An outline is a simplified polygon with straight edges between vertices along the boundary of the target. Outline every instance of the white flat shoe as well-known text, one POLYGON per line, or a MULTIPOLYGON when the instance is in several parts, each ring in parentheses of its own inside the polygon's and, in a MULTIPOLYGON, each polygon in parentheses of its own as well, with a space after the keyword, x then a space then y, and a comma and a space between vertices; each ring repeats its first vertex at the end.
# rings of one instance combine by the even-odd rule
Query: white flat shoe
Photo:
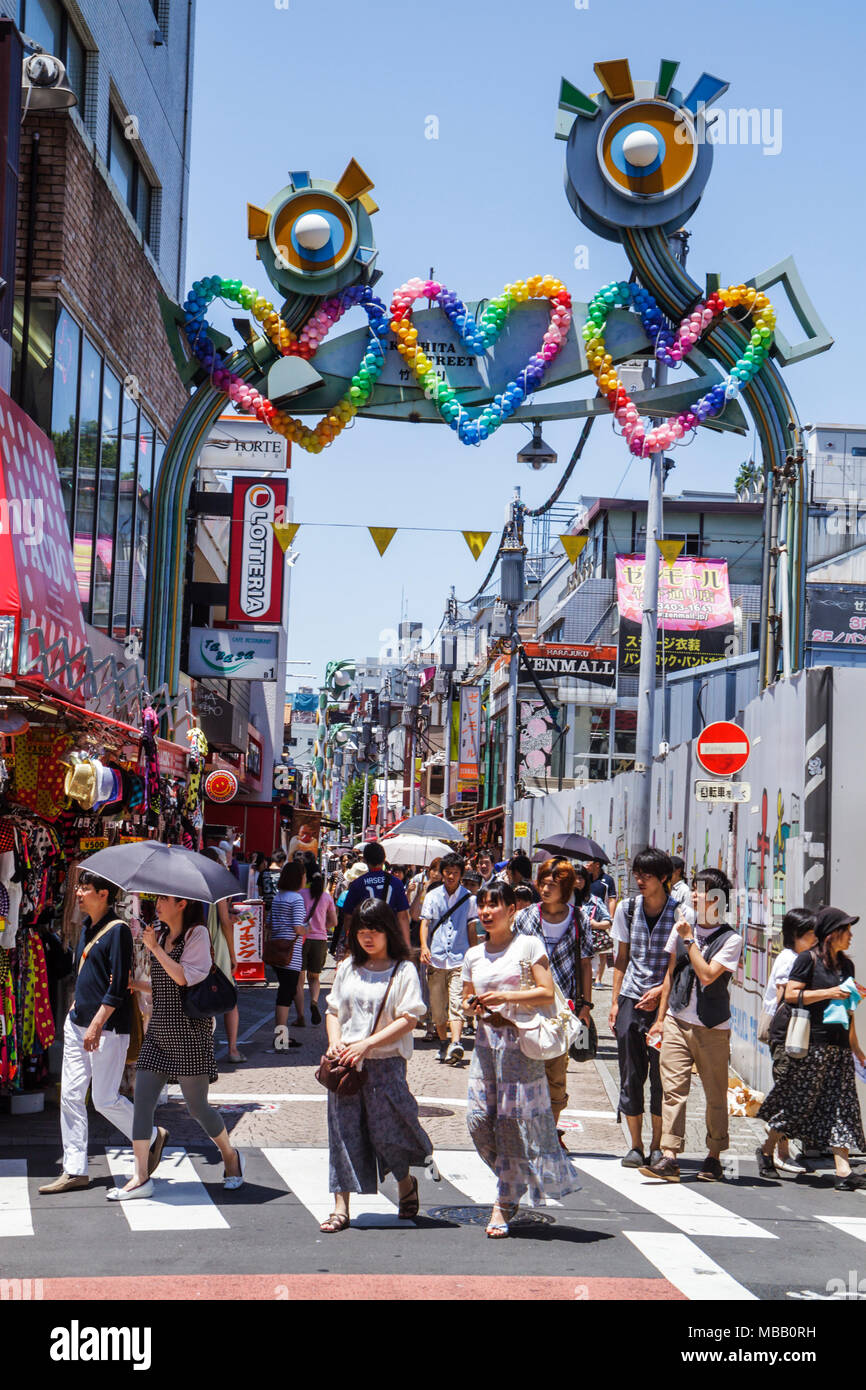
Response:
POLYGON ((287 1025, 276 1026, 274 1030, 274 1052, 283 1052, 288 1051, 289 1045, 289 1034, 287 1025))
POLYGON ((225 1190, 237 1190, 244 1184, 245 1164, 245 1156, 242 1150, 235 1150, 238 1156, 240 1165, 240 1174, 233 1176, 226 1176, 224 1171, 224 1180, 223 1185, 225 1190))
POLYGON ((114 1201, 125 1201, 151 1197, 153 1193, 153 1181, 149 1178, 146 1182, 132 1189, 114 1188, 107 1193, 107 1199, 114 1201))

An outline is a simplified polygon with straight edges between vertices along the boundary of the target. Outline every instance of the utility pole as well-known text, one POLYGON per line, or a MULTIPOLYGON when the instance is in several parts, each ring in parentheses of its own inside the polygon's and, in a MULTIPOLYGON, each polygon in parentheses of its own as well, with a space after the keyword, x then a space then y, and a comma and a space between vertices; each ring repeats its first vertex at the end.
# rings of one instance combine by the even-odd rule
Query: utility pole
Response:
POLYGON ((509 666, 509 685, 506 722, 504 827, 503 832, 503 857, 510 858, 513 852, 514 832, 514 806, 516 786, 517 725, 520 638, 517 626, 517 614, 524 601, 525 591, 524 566, 526 551, 523 541, 523 505, 518 487, 511 505, 511 515, 501 549, 501 597, 508 610, 510 659, 509 666))
POLYGON ((444 677, 444 766, 443 797, 443 815, 446 815, 451 802, 451 733, 452 711, 452 683, 457 664, 457 636, 454 624, 457 618, 457 602, 453 585, 446 607, 446 627, 442 640, 442 659, 441 664, 444 677))
MULTIPOLYGON (((658 630, 658 592, 660 553, 657 542, 663 537, 664 453, 660 451, 651 455, 647 513, 641 635, 641 645, 634 771, 638 773, 632 823, 632 844, 635 851, 643 849, 650 842, 651 797, 658 630)), ((680 231, 670 239, 678 243, 674 253, 680 264, 685 265, 688 234, 680 231)), ((667 379, 667 366, 656 359, 655 370, 655 387, 665 386, 667 379)), ((660 417, 652 421, 654 426, 661 423, 660 417)))

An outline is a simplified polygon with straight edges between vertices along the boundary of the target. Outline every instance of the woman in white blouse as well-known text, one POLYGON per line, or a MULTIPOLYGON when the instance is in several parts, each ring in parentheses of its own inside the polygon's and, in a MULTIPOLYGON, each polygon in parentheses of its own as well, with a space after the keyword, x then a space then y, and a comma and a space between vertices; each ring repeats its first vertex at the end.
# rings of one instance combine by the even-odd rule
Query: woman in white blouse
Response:
POLYGON ((132 1141, 136 1172, 126 1185, 109 1190, 108 1198, 117 1202, 152 1196, 153 1190, 152 1174, 158 1165, 169 1133, 161 1127, 151 1145, 155 1108, 164 1085, 179 1084, 188 1110, 219 1149, 224 1161, 224 1188, 234 1190, 243 1184, 244 1156, 231 1145, 222 1116, 207 1103, 208 1084, 218 1078, 214 1063, 212 1018, 190 1019, 183 1010, 183 988, 197 984, 209 975, 213 961, 210 937, 200 902, 162 895, 155 900, 159 922, 144 929, 142 940, 151 955, 151 983, 135 982, 135 989, 152 992, 152 1013, 136 1066, 132 1141))
POLYGON ((513 887, 497 882, 476 894, 479 919, 488 939, 467 951, 463 963, 463 1005, 477 1020, 476 1041, 469 1073, 467 1123, 476 1151, 497 1177, 497 1197, 486 1232, 489 1238, 507 1238, 521 1200, 528 1189, 530 1204, 541 1204, 546 1197, 557 1198, 581 1186, 557 1137, 544 1062, 523 1055, 510 1016, 529 1018, 534 1010, 554 1000, 554 986, 545 944, 537 936, 514 935, 516 901, 513 887))
POLYGON ((370 1194, 378 1192, 378 1180, 392 1172, 398 1184, 400 1218, 413 1219, 419 1212, 418 1180, 410 1175, 410 1166, 425 1166, 434 1147, 419 1122, 417 1104, 407 1085, 407 1062, 412 1054, 412 1032, 426 1012, 418 975, 393 910, 379 899, 365 899, 355 910, 347 933, 348 955, 337 970, 329 995, 327 1013, 328 1057, 364 1070, 368 1079, 354 1095, 342 1096, 328 1091, 329 1178, 335 1209, 319 1229, 326 1233, 344 1232, 350 1224, 349 1205, 350 1193, 370 1194))

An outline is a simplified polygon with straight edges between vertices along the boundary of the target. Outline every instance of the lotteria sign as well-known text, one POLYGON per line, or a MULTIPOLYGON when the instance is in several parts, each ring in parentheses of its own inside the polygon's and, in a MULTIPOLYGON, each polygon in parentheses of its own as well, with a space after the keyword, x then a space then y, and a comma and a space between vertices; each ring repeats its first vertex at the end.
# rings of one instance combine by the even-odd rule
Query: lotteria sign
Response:
POLYGON ((244 623, 280 623, 282 616, 284 573, 284 555, 274 531, 274 523, 285 523, 288 488, 285 480, 234 478, 229 565, 229 600, 227 612, 228 621, 244 623))

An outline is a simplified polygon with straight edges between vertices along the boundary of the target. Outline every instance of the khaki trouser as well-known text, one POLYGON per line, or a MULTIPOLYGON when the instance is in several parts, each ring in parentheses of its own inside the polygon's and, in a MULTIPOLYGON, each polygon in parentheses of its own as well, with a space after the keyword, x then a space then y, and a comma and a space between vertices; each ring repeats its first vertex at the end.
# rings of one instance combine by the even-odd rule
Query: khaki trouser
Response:
POLYGON ((693 1062, 697 1070, 706 1096, 707 1151, 716 1158, 729 1146, 727 1096, 730 1034, 728 1029, 715 1029, 679 1021, 669 1014, 665 1019, 660 1058, 660 1071, 663 1095, 661 1148, 680 1153, 684 1146, 687 1101, 690 1089, 693 1062))
POLYGON ((568 1099, 567 1082, 568 1052, 561 1056, 545 1061, 545 1068, 550 1095, 551 1107, 555 1122, 557 1122, 562 1111, 566 1107, 568 1099))
POLYGON ((452 1021, 459 1021, 461 1025, 465 1022, 462 1004, 462 967, 447 969, 428 966, 427 979, 432 1017, 435 1025, 440 1026, 452 1021))

